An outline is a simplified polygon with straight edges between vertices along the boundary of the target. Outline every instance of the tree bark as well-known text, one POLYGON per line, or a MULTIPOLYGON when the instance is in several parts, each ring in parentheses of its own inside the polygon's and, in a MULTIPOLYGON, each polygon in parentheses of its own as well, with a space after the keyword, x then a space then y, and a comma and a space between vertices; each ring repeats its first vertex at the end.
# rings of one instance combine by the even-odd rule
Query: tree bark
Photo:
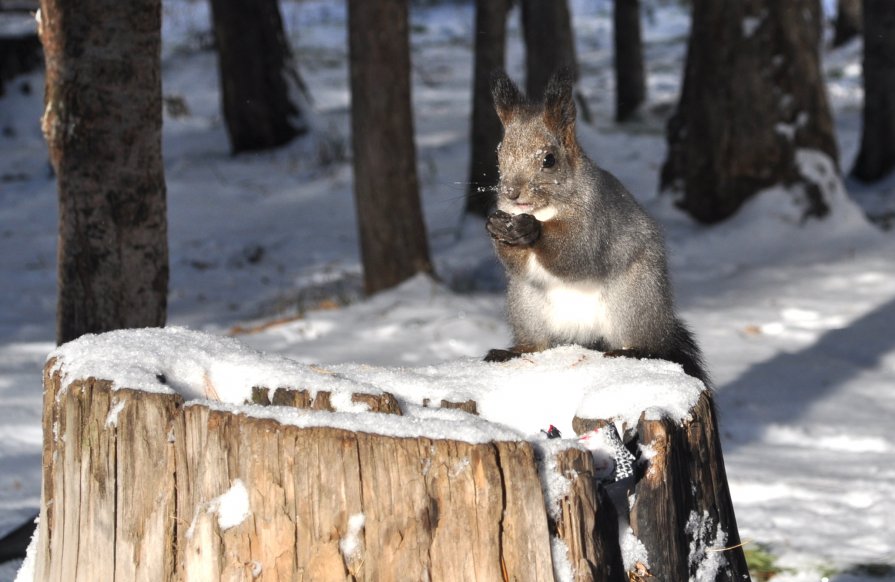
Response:
POLYGON ((864 0, 864 52, 863 69, 865 89, 861 148, 851 174, 863 182, 872 182, 887 176, 895 167, 895 36, 892 32, 895 28, 895 3, 888 0, 864 0))
POLYGON ((526 52, 526 96, 535 101, 542 99, 548 81, 560 68, 568 68, 577 81, 578 71, 570 12, 567 0, 521 0, 522 21, 526 52))
POLYGON ((838 47, 845 44, 853 38, 861 34, 862 30, 862 0, 837 0, 837 13, 835 23, 835 32, 833 42, 833 47, 838 47))
POLYGON ((682 432, 669 419, 647 420, 642 418, 638 426, 638 438, 641 444, 650 447, 653 455, 638 477, 634 492, 636 497, 631 509, 630 523, 634 533, 647 550, 650 560, 650 573, 660 580, 689 580, 689 541, 685 530, 689 513, 693 505, 686 469, 686 450, 682 432))
POLYGON ((211 5, 218 60, 223 113, 233 153, 278 147, 307 132, 309 128, 304 110, 306 90, 298 72, 285 33, 277 0, 211 0, 211 5))
POLYGON ((631 119, 639 109, 646 97, 646 83, 641 31, 641 21, 640 0, 614 0, 614 37, 616 84, 616 120, 622 122, 631 119))
POLYGON ((679 192, 678 205, 702 223, 715 223, 732 215, 752 194, 773 185, 801 186, 804 197, 804 218, 824 216, 829 210, 818 185, 800 171, 796 155, 799 150, 816 150, 828 156, 836 167, 838 156, 820 62, 821 7, 818 0, 732 0, 728 1, 694 0, 692 25, 681 99, 667 129, 669 152, 662 171, 662 188, 679 192))
POLYGON ((46 106, 42 126, 58 182, 59 214, 57 341, 63 343, 84 334, 130 327, 162 326, 165 322, 168 275, 168 254, 166 236, 166 192, 161 151, 162 110, 160 69, 161 13, 159 0, 140 0, 124 3, 113 0, 41 0, 40 33, 46 57, 46 106))
POLYGON ((569 492, 560 502, 560 516, 556 525, 557 536, 566 544, 569 553, 568 558, 575 572, 575 582, 627 582, 629 578, 625 571, 619 544, 618 515, 604 487, 596 482, 592 454, 578 449, 566 449, 556 456, 557 473, 570 479, 569 492))
POLYGON ((493 105, 490 90, 490 80, 492 72, 505 68, 506 20, 511 0, 476 0, 475 42, 473 84, 470 167, 466 203, 466 212, 484 217, 495 202, 495 188, 499 180, 497 161, 497 148, 502 136, 502 127, 493 105))
POLYGON ((411 108, 408 0, 349 0, 348 7, 349 46, 352 102, 351 108, 354 160, 354 187, 366 292, 373 293, 394 286, 420 272, 431 273, 432 269, 419 195, 411 108))

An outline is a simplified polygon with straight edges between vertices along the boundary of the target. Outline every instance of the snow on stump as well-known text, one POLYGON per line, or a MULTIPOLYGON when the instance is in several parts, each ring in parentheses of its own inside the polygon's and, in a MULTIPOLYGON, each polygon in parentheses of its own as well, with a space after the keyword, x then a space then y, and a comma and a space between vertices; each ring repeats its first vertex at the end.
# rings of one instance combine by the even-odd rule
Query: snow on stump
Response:
POLYGON ((251 350, 233 340, 171 328, 121 331, 85 337, 56 349, 45 367, 43 482, 39 528, 32 546, 36 580, 543 580, 616 581, 653 578, 660 580, 748 580, 729 496, 709 391, 668 362, 611 359, 578 347, 559 348, 498 365, 469 360, 414 369, 387 369, 360 365, 316 366, 251 350), (612 481, 611 446, 590 432, 586 449, 577 438, 547 439, 540 431, 553 423, 569 438, 577 428, 618 427, 633 438, 627 448, 643 450, 632 477, 612 481))

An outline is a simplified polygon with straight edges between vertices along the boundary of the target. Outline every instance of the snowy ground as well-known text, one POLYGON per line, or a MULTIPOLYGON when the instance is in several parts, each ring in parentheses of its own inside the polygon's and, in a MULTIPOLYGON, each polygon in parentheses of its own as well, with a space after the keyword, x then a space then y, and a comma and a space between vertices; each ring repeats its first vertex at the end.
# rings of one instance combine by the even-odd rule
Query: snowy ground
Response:
MULTIPOLYGON (((842 195, 827 221, 799 226, 790 219, 784 191, 774 190, 752 203, 734 220, 711 229, 694 225, 655 193, 664 153, 663 121, 678 92, 688 22, 680 10, 653 2, 646 32, 651 100, 643 121, 623 129, 612 124, 611 23, 606 2, 573 2, 583 91, 596 117, 595 125, 578 128, 582 142, 597 162, 617 175, 665 226, 680 310, 699 336, 717 386, 728 472, 742 538, 767 549, 786 570, 777 580, 895 580, 895 440, 889 426, 895 414, 895 232, 882 232, 863 218, 861 207, 842 195)), ((502 278, 480 222, 461 219, 466 176, 473 10, 463 3, 413 11, 414 100, 420 178, 427 222, 441 284, 419 279, 368 300, 360 300, 360 274, 351 185, 344 7, 324 1, 285 2, 283 14, 314 101, 317 135, 273 153, 230 157, 219 110, 215 56, 209 50, 206 4, 183 1, 165 3, 164 94, 187 105, 185 114, 166 114, 164 136, 170 217, 171 279, 170 323, 220 334, 236 334, 249 345, 305 362, 424 366, 479 355, 510 340, 503 318, 502 278)), ((0 536, 36 511, 40 500, 40 368, 54 345, 56 192, 39 128, 43 76, 34 73, 10 83, 0 105, 0 469, 0 536)), ((854 44, 824 56, 844 167, 854 160, 861 122, 860 45, 854 44)), ((852 197, 877 215, 893 210, 894 181, 871 188, 848 185, 852 197)), ((523 56, 515 14, 511 22, 508 71, 521 81, 523 56)), ((17 565, 0 566, 0 581, 12 577, 17 565)))

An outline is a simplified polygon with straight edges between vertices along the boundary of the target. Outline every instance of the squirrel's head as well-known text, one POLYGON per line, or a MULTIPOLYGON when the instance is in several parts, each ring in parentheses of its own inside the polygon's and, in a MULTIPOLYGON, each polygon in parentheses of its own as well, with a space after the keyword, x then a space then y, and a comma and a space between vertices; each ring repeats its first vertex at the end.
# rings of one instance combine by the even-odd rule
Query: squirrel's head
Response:
POLYGON ((582 154, 575 135, 576 110, 573 95, 573 80, 568 71, 562 70, 548 82, 543 103, 531 103, 503 71, 498 71, 492 77, 491 85, 495 108, 504 128, 504 137, 498 149, 500 180, 498 188, 498 209, 513 214, 531 214, 542 221, 548 220, 567 207, 576 190, 573 185, 582 154))

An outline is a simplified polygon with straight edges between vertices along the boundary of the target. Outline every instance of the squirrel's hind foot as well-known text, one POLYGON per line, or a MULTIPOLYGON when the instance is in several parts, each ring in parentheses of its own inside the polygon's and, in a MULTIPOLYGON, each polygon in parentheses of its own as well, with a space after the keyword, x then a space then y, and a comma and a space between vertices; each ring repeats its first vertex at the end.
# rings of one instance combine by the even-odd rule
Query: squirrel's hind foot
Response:
POLYGON ((501 349, 490 349, 482 361, 489 362, 505 362, 520 357, 522 354, 516 351, 501 349))
POLYGON ((637 359, 663 359, 659 356, 653 355, 636 348, 623 348, 619 349, 615 349, 606 351, 603 353, 604 357, 612 358, 623 357, 637 359))

